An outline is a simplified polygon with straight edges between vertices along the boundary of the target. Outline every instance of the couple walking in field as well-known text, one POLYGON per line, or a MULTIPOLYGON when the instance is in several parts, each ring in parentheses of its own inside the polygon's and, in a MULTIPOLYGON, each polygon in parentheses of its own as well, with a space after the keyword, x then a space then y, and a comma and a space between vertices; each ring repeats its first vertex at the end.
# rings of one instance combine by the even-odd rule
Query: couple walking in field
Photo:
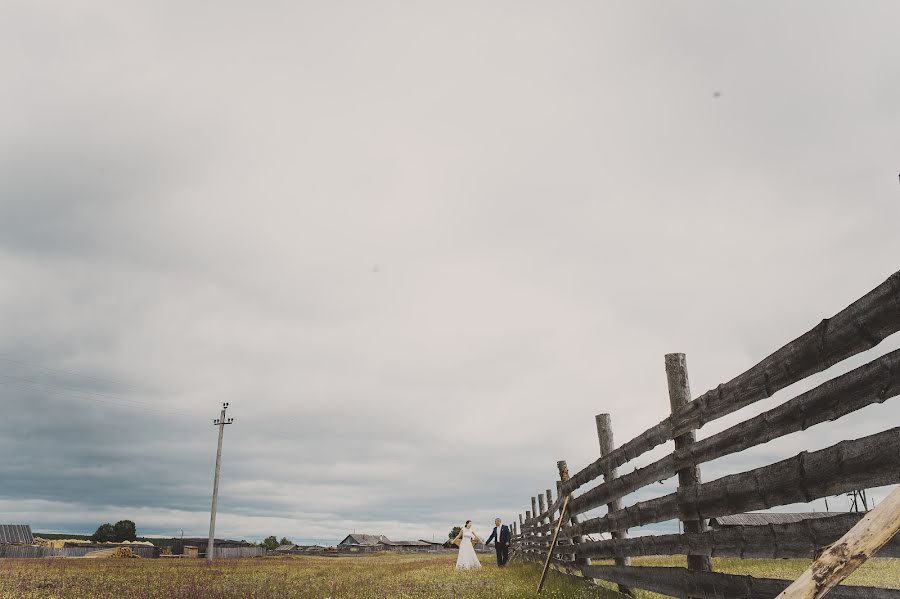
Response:
POLYGON ((477 542, 483 542, 487 546, 493 539, 495 548, 498 567, 504 567, 509 559, 509 547, 511 535, 509 527, 502 524, 501 518, 496 518, 494 528, 487 541, 482 541, 472 527, 472 521, 468 520, 457 536, 453 539, 453 543, 459 545, 459 551, 456 566, 457 571, 482 568, 475 551, 473 544, 477 542))

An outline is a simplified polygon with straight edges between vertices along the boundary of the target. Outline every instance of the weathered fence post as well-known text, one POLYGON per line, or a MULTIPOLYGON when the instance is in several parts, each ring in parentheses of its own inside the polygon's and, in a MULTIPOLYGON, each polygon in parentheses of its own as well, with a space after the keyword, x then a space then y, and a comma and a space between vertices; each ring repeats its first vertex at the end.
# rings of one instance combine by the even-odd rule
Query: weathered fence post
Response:
MULTIPOLYGON (((550 511, 547 518, 548 526, 548 539, 551 536, 554 529, 555 520, 554 515, 554 511, 550 511)), ((549 509, 553 504, 552 494, 550 488, 545 491, 547 505, 549 509)), ((554 548, 548 546, 548 551, 550 551, 554 548)))
MULTIPOLYGON (((570 477, 566 460, 561 460, 557 462, 561 483, 567 481, 570 477)), ((580 558, 576 557, 575 564, 577 567, 581 567, 591 565, 591 561, 590 558, 580 558)), ((577 550, 577 545, 583 543, 583 538, 581 535, 572 537, 572 542, 575 547, 576 552, 577 550)), ((570 524, 574 525, 579 523, 579 519, 577 515, 571 515, 569 519, 570 524)))
MULTIPOLYGON (((681 353, 665 354, 665 363, 671 412, 676 413, 680 407, 691 401, 691 395, 685 354, 681 353)), ((683 492, 687 495, 691 488, 701 483, 700 467, 696 465, 692 465, 677 471, 679 483, 678 491, 679 497, 683 492)), ((711 557, 704 555, 687 555, 688 569, 699 571, 712 571, 711 557)), ((695 441, 696 437, 694 430, 675 436, 675 454, 685 453, 695 441)), ((682 520, 685 533, 699 533, 707 530, 706 522, 702 519, 682 520)))
POLYGON ((520 512, 518 515, 518 530, 517 539, 518 555, 520 560, 525 561, 524 548, 524 521, 523 516, 520 512))
MULTIPOLYGON (((530 560, 532 556, 531 555, 533 549, 530 545, 533 539, 533 531, 532 529, 533 525, 529 525, 527 534, 523 534, 523 556, 526 560, 530 560)), ((532 512, 527 510, 526 511, 526 520, 530 520, 532 516, 532 512)))
MULTIPOLYGON (((557 543, 558 546, 568 546, 573 545, 572 539, 560 539, 557 543)), ((556 481, 557 493, 558 498, 563 496, 561 489, 562 481, 556 481)), ((564 520, 561 525, 561 530, 566 528, 568 525, 566 521, 564 520)), ((562 517, 562 513, 560 513, 560 517, 562 517)))
MULTIPOLYGON (((605 456, 613 451, 615 447, 610 414, 604 413, 595 416, 601 456, 605 456)), ((616 497, 607 504, 608 512, 610 513, 623 509, 621 497, 616 497)), ((607 467, 604 472, 604 480, 608 483, 618 477, 617 467, 607 467)), ((616 539, 628 539, 628 533, 626 529, 611 531, 611 538, 616 539)), ((615 565, 620 566, 630 566, 630 557, 615 558, 615 565)), ((631 588, 621 583, 618 587, 620 592, 633 597, 631 588)))
MULTIPOLYGON (((545 495, 539 493, 538 498, 538 504, 539 510, 538 515, 543 514, 546 510, 547 506, 545 504, 545 495)), ((543 533, 539 533, 540 539, 542 542, 547 537, 543 533)), ((543 526, 543 518, 540 518, 536 524, 538 526, 543 526)))

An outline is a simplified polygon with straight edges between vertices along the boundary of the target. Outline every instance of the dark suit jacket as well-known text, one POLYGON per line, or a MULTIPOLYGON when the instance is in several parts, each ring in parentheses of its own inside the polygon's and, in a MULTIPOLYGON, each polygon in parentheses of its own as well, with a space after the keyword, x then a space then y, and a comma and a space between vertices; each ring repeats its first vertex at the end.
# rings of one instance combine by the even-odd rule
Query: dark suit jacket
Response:
POLYGON ((499 532, 497 527, 494 528, 493 531, 485 543, 485 545, 489 544, 493 539, 497 543, 505 545, 508 545, 510 541, 510 528, 506 525, 501 525, 499 532))

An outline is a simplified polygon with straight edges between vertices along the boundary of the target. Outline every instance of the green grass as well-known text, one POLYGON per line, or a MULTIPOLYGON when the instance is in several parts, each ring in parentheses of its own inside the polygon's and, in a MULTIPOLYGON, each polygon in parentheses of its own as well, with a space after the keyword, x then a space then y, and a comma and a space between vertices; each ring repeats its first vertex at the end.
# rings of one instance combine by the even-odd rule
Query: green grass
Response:
MULTIPOLYGON (((480 555, 485 568, 472 572, 455 572, 455 554, 404 554, 385 553, 360 557, 329 557, 307 556, 218 561, 211 565, 202 560, 84 560, 78 559, 0 560, 0 599, 86 599, 90 598, 191 599, 198 597, 213 599, 262 599, 272 597, 283 599, 373 599, 406 598, 439 599, 537 599, 535 588, 540 571, 540 565, 515 563, 504 569, 497 569, 491 554, 480 555)), ((755 560, 715 559, 715 570, 765 577, 793 579, 809 564, 804 560, 755 560)), ((579 581, 551 572, 541 598, 610 599, 621 596, 605 588, 590 588, 579 581)), ((850 578, 849 583, 900 587, 900 560, 871 560, 850 578)), ((635 558, 635 565, 684 566, 684 558, 635 558)), ((638 598, 647 599, 660 596, 640 591, 638 598)))

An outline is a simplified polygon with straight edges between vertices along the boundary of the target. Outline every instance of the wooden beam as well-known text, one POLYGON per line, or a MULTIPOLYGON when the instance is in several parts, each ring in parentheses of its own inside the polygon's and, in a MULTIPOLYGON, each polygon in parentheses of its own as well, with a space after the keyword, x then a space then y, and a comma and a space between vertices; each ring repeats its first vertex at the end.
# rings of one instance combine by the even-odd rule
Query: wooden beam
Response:
MULTIPOLYGON (((634 538, 605 540, 583 543, 577 547, 578 555, 592 558, 609 559, 626 556, 685 555, 689 553, 708 555, 712 557, 735 557, 747 559, 781 559, 785 558, 814 559, 823 548, 837 541, 861 519, 861 515, 854 513, 839 513, 829 517, 812 519, 792 523, 761 526, 731 526, 696 534, 648 535, 634 538)), ((900 536, 896 536, 878 551, 879 557, 900 558, 900 536)))
POLYGON ((866 514, 857 524, 819 557, 797 580, 778 596, 779 599, 819 599, 827 594, 845 578, 853 572, 900 531, 900 486, 874 509, 866 514))

